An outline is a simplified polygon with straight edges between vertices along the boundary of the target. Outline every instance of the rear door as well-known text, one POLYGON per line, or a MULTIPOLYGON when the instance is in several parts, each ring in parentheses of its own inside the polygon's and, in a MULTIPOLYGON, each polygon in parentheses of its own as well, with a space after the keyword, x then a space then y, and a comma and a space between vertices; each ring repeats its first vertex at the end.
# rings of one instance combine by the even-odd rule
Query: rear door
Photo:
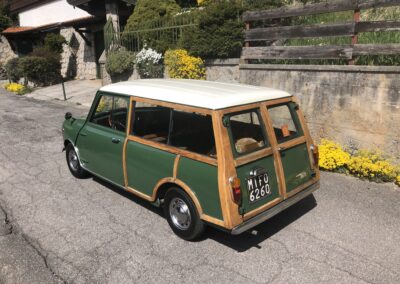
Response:
POLYGON ((297 192, 296 188, 310 181, 315 175, 315 173, 311 165, 309 147, 305 134, 306 129, 303 129, 298 112, 298 105, 294 102, 291 101, 286 103, 267 106, 269 119, 273 129, 277 144, 277 148, 279 151, 279 157, 281 161, 285 183, 285 198, 288 197, 297 192))
POLYGON ((271 204, 279 202, 282 198, 277 176, 276 164, 274 158, 272 148, 266 132, 266 126, 262 118, 260 107, 239 112, 230 113, 224 116, 223 121, 228 130, 231 142, 232 151, 234 156, 237 175, 240 178, 242 186, 242 200, 239 209, 241 215, 245 215, 261 207, 267 207, 271 204))

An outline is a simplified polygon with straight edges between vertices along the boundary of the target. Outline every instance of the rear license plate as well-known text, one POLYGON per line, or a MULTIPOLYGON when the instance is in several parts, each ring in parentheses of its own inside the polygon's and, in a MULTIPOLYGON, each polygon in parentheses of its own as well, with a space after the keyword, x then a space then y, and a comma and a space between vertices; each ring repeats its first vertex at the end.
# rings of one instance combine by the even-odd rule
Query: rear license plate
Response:
POLYGON ((265 173, 246 179, 247 183, 249 200, 250 203, 253 203, 259 200, 267 197, 271 195, 271 191, 269 182, 269 178, 267 173, 265 173))

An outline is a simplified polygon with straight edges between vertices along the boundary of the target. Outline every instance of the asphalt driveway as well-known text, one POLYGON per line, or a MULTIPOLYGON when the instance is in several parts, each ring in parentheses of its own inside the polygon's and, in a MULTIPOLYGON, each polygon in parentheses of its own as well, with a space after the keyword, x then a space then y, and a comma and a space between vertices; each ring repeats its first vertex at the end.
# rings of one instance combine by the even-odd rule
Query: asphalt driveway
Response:
POLYGON ((257 235, 245 234, 238 236, 231 236, 210 228, 203 239, 194 243, 185 242, 174 235, 159 210, 138 199, 95 178, 77 180, 69 173, 62 150, 61 125, 65 111, 70 111, 75 115, 84 114, 86 110, 70 104, 66 106, 63 102, 40 101, 8 94, 0 89, 0 283, 50 283, 54 282, 83 283, 152 283, 156 282, 213 283, 382 283, 400 283, 400 190, 394 185, 379 185, 336 174, 322 174, 321 188, 314 195, 259 226, 257 235))

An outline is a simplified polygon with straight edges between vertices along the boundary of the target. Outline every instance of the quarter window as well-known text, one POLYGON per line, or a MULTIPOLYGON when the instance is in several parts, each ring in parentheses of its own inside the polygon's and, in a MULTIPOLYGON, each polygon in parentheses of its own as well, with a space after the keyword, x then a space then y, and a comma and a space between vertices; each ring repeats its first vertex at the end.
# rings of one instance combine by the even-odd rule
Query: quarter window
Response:
POLYGON ((233 144, 235 150, 237 154, 241 155, 256 151, 267 146, 267 140, 265 134, 263 130, 264 127, 261 121, 260 114, 258 110, 249 110, 247 111, 230 115, 224 118, 224 124, 228 123, 233 144))
POLYGON ((284 105, 270 107, 268 110, 271 118, 274 130, 278 143, 282 143, 298 137, 302 135, 302 131, 298 119, 296 111, 295 113, 294 104, 284 105))

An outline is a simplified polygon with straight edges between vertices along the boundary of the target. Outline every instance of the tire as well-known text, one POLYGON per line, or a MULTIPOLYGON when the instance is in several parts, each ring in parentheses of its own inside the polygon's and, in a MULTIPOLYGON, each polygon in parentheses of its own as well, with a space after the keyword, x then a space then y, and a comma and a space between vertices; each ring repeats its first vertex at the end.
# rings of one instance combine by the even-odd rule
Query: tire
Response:
POLYGON ((72 144, 68 144, 66 148, 66 159, 68 167, 71 173, 74 177, 82 179, 88 177, 89 174, 82 168, 79 162, 78 156, 72 144))
POLYGON ((190 241, 196 240, 198 238, 203 234, 206 226, 200 218, 196 208, 192 200, 184 191, 177 187, 173 187, 168 190, 165 196, 164 201, 164 214, 171 228, 176 235, 185 240, 190 241))

